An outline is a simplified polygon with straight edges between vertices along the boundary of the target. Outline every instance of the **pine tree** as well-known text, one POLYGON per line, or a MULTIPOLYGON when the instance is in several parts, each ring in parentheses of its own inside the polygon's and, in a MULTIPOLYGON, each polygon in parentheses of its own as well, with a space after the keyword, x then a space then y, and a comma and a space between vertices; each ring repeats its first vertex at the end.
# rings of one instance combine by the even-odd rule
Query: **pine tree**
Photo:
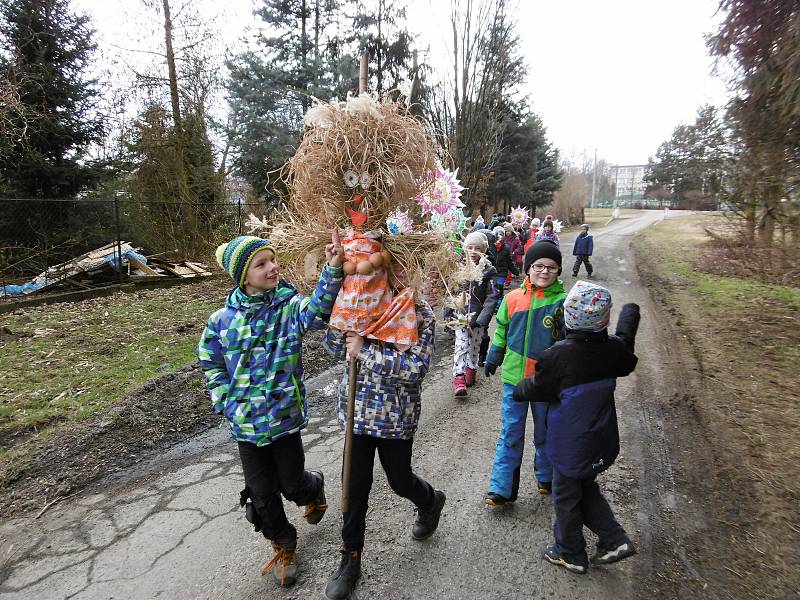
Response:
POLYGON ((21 103, 28 108, 25 136, 17 140, 0 158, 0 191, 3 195, 21 197, 70 197, 96 183, 102 172, 101 167, 87 160, 87 150, 102 138, 103 128, 101 117, 95 110, 99 95, 97 82, 85 73, 96 47, 92 38, 94 32, 87 16, 74 14, 68 0, 6 0, 0 9, 0 73, 18 89, 21 103))
POLYGON ((331 0, 263 0, 262 5, 254 13, 263 20, 267 34, 262 34, 251 47, 228 62, 230 76, 228 84, 233 125, 231 129, 232 145, 235 155, 233 166, 256 190, 269 195, 283 190, 276 171, 292 154, 299 140, 303 115, 314 97, 324 100, 333 97, 341 97, 357 83, 357 65, 354 57, 347 52, 340 33, 342 16, 338 2, 331 0))

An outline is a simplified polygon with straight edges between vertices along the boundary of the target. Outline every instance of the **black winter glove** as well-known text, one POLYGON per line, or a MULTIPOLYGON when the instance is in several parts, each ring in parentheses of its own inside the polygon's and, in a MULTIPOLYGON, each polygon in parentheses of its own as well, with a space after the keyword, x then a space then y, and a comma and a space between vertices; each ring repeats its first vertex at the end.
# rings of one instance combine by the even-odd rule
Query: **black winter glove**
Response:
POLYGON ((487 361, 485 364, 484 369, 485 375, 488 377, 492 375, 497 371, 498 365, 487 361))
POLYGON ((526 378, 519 382, 516 386, 512 397, 514 402, 524 402, 533 401, 534 382, 533 378, 526 378))

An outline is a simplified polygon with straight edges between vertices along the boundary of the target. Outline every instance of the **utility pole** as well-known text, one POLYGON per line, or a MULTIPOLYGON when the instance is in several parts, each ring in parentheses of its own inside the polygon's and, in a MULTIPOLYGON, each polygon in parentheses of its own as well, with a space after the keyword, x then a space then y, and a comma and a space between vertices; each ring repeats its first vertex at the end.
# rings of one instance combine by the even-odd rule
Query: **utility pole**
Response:
POLYGON ((590 206, 593 210, 595 205, 596 181, 597 157, 597 149, 595 149, 594 154, 594 161, 592 181, 591 202, 590 206))

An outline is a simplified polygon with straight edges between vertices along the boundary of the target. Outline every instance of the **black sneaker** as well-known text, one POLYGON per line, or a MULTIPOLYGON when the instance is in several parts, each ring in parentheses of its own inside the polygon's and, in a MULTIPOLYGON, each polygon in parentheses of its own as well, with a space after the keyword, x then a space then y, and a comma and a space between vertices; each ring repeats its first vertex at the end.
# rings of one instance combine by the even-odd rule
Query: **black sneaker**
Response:
POLYGON ((412 537, 414 540, 421 541, 431 537, 438 527, 439 522, 442 510, 446 501, 446 494, 442 491, 436 490, 434 493, 434 499, 433 506, 429 509, 425 511, 419 511, 417 518, 412 529, 412 537))
POLYGON ((489 492, 484 501, 485 505, 492 508, 497 508, 502 507, 513 504, 514 500, 505 497, 499 494, 489 492))
POLYGON ((560 566, 575 574, 585 574, 589 566, 571 558, 566 557, 555 550, 553 545, 549 545, 545 550, 543 554, 543 559, 557 566, 560 566))
POLYGON ((637 553, 636 549, 630 540, 613 548, 604 548, 598 547, 597 552, 595 555, 591 557, 591 563, 595 565, 604 565, 613 563, 624 559, 637 553))

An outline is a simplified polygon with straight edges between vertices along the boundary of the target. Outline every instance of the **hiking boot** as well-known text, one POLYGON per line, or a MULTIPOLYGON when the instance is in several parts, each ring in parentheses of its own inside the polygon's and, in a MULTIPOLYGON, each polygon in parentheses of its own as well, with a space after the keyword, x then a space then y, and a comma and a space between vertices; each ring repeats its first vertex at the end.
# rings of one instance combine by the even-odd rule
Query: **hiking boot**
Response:
POLYGON ((636 549, 630 540, 613 548, 603 548, 598 546, 597 553, 589 559, 593 565, 604 565, 614 563, 637 553, 636 549))
POLYGON ((361 550, 353 550, 349 551, 341 549, 342 556, 339 568, 334 576, 328 583, 325 590, 325 597, 329 600, 343 600, 349 597, 357 582, 361 575, 361 550))
POLYGON ((588 567, 588 565, 572 558, 569 558, 564 555, 557 552, 552 544, 545 549, 543 555, 543 559, 557 566, 560 566, 573 573, 580 574, 586 574, 588 567))
POLYGON ((324 489, 324 476, 322 472, 314 470, 309 471, 320 480, 321 484, 319 493, 315 499, 307 505, 303 516, 309 524, 315 525, 319 523, 323 517, 328 507, 324 489))
POLYGON ((542 495, 550 495, 552 492, 552 482, 537 482, 537 486, 538 492, 542 495))
POLYGON ((275 553, 270 561, 260 569, 261 574, 264 575, 271 570, 274 580, 282 587, 287 587, 295 584, 297 579, 297 570, 295 562, 296 540, 291 542, 287 541, 273 541, 272 546, 275 553))
POLYGON ((414 540, 421 541, 431 537, 438 527, 442 511, 447 497, 443 491, 436 490, 434 493, 434 498, 432 507, 425 511, 419 511, 415 522, 412 529, 412 537, 414 540))
POLYGON ((484 502, 488 507, 494 508, 498 508, 513 504, 514 501, 503 496, 502 495, 490 492, 487 495, 484 502))
POLYGON ((453 390, 454 388, 454 396, 458 397, 462 397, 467 395, 467 391, 466 386, 465 377, 463 374, 455 376, 453 390))
POLYGON ((465 371, 465 375, 464 375, 466 387, 471 387, 475 384, 476 380, 476 370, 472 368, 467 367, 465 371))

